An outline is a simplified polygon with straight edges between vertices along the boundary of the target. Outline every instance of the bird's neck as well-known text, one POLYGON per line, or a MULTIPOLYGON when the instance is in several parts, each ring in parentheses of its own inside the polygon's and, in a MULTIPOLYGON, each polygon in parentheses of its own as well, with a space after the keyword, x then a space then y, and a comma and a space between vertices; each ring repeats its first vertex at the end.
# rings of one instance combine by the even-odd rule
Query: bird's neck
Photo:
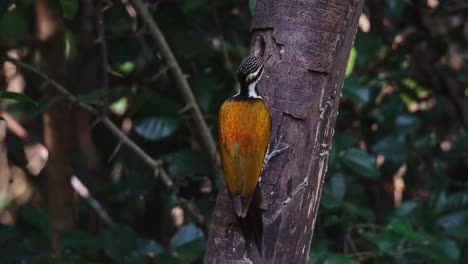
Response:
POLYGON ((240 90, 236 97, 247 98, 262 98, 258 95, 257 88, 257 84, 259 80, 260 79, 248 84, 241 84, 240 90))

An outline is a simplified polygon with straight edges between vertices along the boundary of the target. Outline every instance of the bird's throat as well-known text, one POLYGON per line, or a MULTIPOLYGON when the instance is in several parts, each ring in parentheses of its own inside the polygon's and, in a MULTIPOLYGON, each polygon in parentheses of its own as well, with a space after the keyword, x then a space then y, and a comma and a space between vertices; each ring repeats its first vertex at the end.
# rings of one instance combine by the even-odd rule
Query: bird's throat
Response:
POLYGON ((256 84, 257 86, 258 80, 247 85, 243 85, 241 86, 239 94, 236 96, 239 96, 243 98, 262 98, 258 95, 257 88, 256 84))

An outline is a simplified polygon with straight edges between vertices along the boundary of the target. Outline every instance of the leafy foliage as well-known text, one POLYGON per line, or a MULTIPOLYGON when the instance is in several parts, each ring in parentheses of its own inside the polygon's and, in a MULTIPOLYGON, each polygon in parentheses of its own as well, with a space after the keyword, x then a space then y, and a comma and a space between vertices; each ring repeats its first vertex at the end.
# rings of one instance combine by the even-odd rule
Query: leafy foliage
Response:
MULTIPOLYGON (((414 55, 422 45, 439 44, 432 55, 439 58, 447 55, 447 45, 466 45, 466 39, 450 43, 448 39, 459 27, 448 28, 437 40, 427 35, 415 33, 405 37, 405 43, 401 45, 394 44, 409 27, 416 27, 422 17, 404 15, 415 12, 428 12, 428 6, 416 7, 404 1, 386 1, 386 5, 370 5, 363 20, 370 19, 371 27, 369 32, 358 32, 348 66, 337 126, 329 161, 329 169, 322 197, 318 223, 311 249, 311 263, 459 263, 466 258, 466 241, 459 232, 464 232, 468 223, 466 197, 467 193, 466 176, 460 171, 466 171, 466 145, 457 146, 461 138, 466 138, 466 130, 458 117, 445 112, 450 95, 439 92, 440 84, 428 82, 418 76, 422 58, 414 55), (382 19, 390 19, 391 25, 382 23, 382 19)), ((443 12, 447 7, 441 4, 431 11, 431 19, 450 19, 451 15, 443 12)), ((446 64, 444 70, 452 73, 457 70, 446 64)), ((447 72, 438 72, 443 76, 447 72)))

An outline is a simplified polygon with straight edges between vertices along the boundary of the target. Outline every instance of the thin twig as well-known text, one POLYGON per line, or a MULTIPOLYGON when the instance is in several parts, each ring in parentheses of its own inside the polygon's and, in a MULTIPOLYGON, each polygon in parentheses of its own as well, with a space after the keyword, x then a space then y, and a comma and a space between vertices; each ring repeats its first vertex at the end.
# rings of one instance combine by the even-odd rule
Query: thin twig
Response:
POLYGON ((102 111, 101 115, 106 117, 109 103, 109 83, 108 70, 109 66, 108 57, 107 45, 104 26, 103 14, 103 10, 105 5, 105 0, 100 0, 97 11, 98 36, 99 43, 100 43, 102 71, 102 104, 103 102, 102 111))
POLYGON ((78 105, 87 111, 95 115, 97 115, 97 111, 92 107, 91 106, 79 101, 79 99, 56 81, 52 79, 47 75, 38 70, 32 66, 17 59, 13 58, 9 56, 2 57, 4 61, 8 61, 15 64, 16 65, 20 68, 24 68, 31 72, 32 72, 40 77, 49 84, 54 87, 60 93, 66 97, 68 101, 78 105))
POLYGON ((155 74, 156 75, 151 76, 150 80, 154 82, 155 81, 161 77, 162 75, 168 71, 170 67, 169 66, 165 66, 160 70, 155 74))
POLYGON ((205 120, 204 119, 186 78, 182 70, 159 27, 153 19, 151 15, 141 0, 131 0, 138 14, 140 14, 144 22, 149 29, 150 34, 155 41, 157 47, 162 57, 168 66, 176 84, 175 86, 184 102, 184 105, 191 105, 195 106, 190 109, 191 117, 193 121, 194 129, 202 145, 214 164, 214 172, 218 169, 220 162, 217 154, 215 142, 205 120))
POLYGON ((7 112, 5 112, 0 109, 0 117, 2 117, 6 123, 7 128, 20 139, 25 140, 28 138, 28 133, 26 129, 11 115, 7 112))
POLYGON ((115 223, 114 222, 109 215, 102 205, 92 196, 88 189, 76 176, 72 176, 70 183, 73 188, 78 194, 81 197, 86 200, 91 207, 96 211, 98 215, 103 221, 105 223, 108 225, 112 225, 115 223))
MULTIPOLYGON (((193 219, 196 225, 200 227, 205 233, 207 236, 207 229, 204 222, 204 217, 199 213, 199 209, 194 204, 183 198, 178 196, 178 192, 174 187, 174 183, 162 167, 163 163, 161 160, 155 160, 136 144, 115 125, 107 116, 104 116, 98 120, 116 137, 118 138, 120 143, 124 145, 136 154, 144 162, 155 171, 155 175, 160 178, 163 183, 168 190, 175 194, 182 206, 186 209, 188 213, 193 219)), ((32 66, 19 60, 7 56, 2 59, 11 62, 18 66, 26 69, 44 79, 59 92, 65 96, 67 100, 81 107, 94 115, 98 116, 99 112, 91 106, 82 102, 74 95, 60 84, 32 66)))
MULTIPOLYGON (((126 135, 107 117, 103 117, 101 120, 101 123, 104 124, 111 133, 118 138, 121 142, 135 153, 142 160, 149 166, 155 169, 159 169, 162 164, 162 160, 155 160, 136 144, 126 135)), ((169 184, 165 187, 172 187, 172 182, 169 178, 169 184)))

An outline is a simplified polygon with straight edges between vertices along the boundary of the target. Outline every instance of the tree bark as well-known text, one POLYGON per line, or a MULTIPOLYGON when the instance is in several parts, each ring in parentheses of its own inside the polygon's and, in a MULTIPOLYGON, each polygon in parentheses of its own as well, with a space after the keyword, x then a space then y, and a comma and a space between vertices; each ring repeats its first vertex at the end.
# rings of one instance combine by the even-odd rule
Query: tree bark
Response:
POLYGON ((327 170, 328 153, 331 143, 349 53, 352 46, 364 0, 311 0, 289 1, 258 0, 252 26, 251 54, 264 57, 267 61, 263 77, 259 84, 259 91, 269 108, 272 119, 270 146, 281 136, 283 142, 291 146, 287 151, 272 159, 262 174, 259 184, 262 200, 261 204, 263 227, 263 247, 258 250, 244 239, 229 196, 224 186, 221 187, 210 228, 205 263, 307 263, 310 245, 319 204, 324 177, 327 170))
MULTIPOLYGON (((74 192, 70 184, 70 179, 73 173, 71 159, 72 129, 71 131, 72 119, 70 114, 71 110, 69 105, 63 98, 57 102, 51 105, 43 114, 44 143, 49 152, 49 157, 46 166, 47 177, 46 181, 47 185, 47 208, 53 228, 53 243, 55 250, 59 250, 58 235, 65 231, 71 230, 75 224, 75 209, 74 192)), ((64 83, 66 79, 65 42, 65 34, 64 27, 61 21, 48 6, 46 0, 39 0, 35 2, 37 49, 40 57, 39 64, 41 71, 60 83, 64 83)), ((57 96, 57 93, 51 85, 45 85, 43 93, 47 96, 57 96)))

